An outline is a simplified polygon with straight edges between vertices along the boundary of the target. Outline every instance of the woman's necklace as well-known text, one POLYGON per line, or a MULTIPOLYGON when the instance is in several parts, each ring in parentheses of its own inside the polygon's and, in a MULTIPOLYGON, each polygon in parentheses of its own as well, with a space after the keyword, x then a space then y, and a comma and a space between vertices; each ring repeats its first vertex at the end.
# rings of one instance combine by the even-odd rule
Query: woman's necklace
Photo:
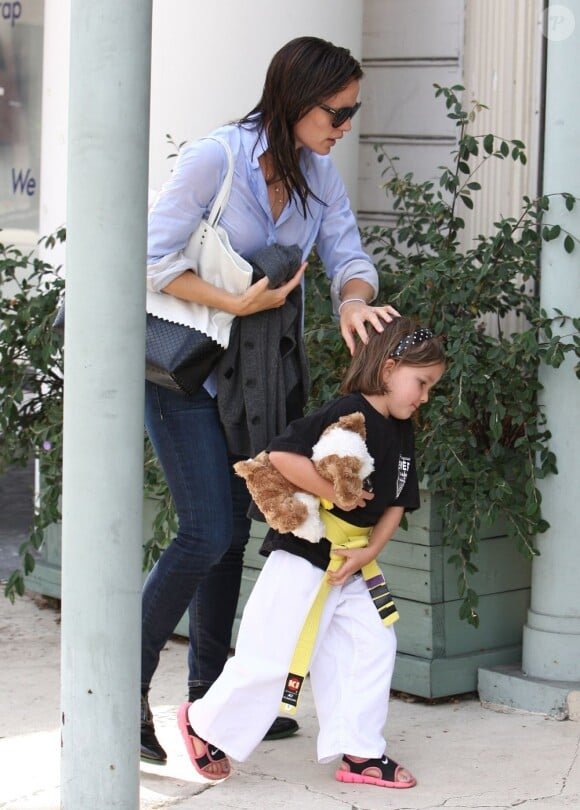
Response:
POLYGON ((274 179, 270 180, 266 179, 268 191, 270 206, 274 222, 279 218, 287 202, 287 194, 286 189, 282 182, 278 179, 274 179))
POLYGON ((260 159, 263 173, 268 191, 270 206, 274 220, 278 218, 282 211, 287 201, 287 191, 283 183, 279 177, 276 177, 273 167, 264 155, 260 159))
POLYGON ((274 196, 274 202, 279 205, 284 205, 284 197, 285 189, 279 180, 271 179, 266 181, 270 192, 272 192, 274 196))
POLYGON ((287 193, 286 189, 279 177, 266 175, 266 183, 268 190, 271 203, 281 206, 285 205, 287 193))

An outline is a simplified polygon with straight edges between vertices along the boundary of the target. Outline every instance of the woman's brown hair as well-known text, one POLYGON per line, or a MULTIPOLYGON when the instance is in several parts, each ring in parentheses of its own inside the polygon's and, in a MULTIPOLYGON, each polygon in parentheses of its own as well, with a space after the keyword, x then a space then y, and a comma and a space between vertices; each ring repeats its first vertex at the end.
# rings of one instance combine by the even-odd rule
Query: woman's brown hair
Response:
POLYGON ((429 330, 407 317, 395 317, 392 322, 385 324, 382 333, 370 328, 368 344, 358 343, 340 390, 342 394, 357 392, 365 394, 381 394, 386 392, 383 380, 383 371, 385 363, 390 359, 407 365, 426 366, 445 363, 445 352, 442 338, 433 335, 429 330))
POLYGON ((299 156, 295 146, 293 128, 297 121, 320 103, 341 91, 353 81, 361 79, 364 74, 360 65, 347 49, 315 37, 299 37, 285 44, 273 57, 268 68, 261 98, 257 105, 237 123, 244 125, 255 125, 258 118, 259 132, 266 131, 277 177, 282 181, 290 197, 296 195, 301 202, 305 217, 309 197, 316 198, 306 181, 299 163, 299 156))

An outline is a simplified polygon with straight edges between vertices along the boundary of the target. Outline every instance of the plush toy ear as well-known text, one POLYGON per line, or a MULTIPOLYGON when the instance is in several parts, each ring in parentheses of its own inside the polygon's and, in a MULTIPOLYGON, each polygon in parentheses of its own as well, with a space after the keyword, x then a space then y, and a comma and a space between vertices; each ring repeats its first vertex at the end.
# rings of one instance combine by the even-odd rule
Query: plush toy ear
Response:
POLYGON ((335 492, 335 500, 338 507, 344 509, 351 509, 356 503, 362 492, 362 481, 360 475, 362 463, 357 457, 342 457, 334 454, 324 457, 315 463, 317 470, 323 477, 332 482, 335 492))
POLYGON ((294 530, 304 522, 308 515, 307 506, 296 498, 294 494, 288 494, 284 495, 277 495, 263 502, 260 508, 269 525, 273 528, 282 533, 294 532, 294 530))
POLYGON ((271 466, 266 452, 262 452, 254 458, 237 462, 232 466, 237 475, 243 478, 247 481, 250 476, 267 467, 271 466))
POLYGON ((364 415, 360 412, 354 412, 340 417, 337 424, 344 429, 357 433, 364 440, 366 440, 366 427, 364 415))
POLYGON ((254 502, 270 526, 283 533, 290 532, 297 528, 307 517, 308 513, 307 505, 295 498, 296 488, 282 476, 280 472, 271 464, 267 453, 262 452, 253 459, 237 462, 234 466, 235 472, 243 478, 254 502))
POLYGON ((245 479, 251 472, 253 460, 249 460, 247 461, 242 461, 236 462, 233 466, 235 472, 239 476, 245 479))

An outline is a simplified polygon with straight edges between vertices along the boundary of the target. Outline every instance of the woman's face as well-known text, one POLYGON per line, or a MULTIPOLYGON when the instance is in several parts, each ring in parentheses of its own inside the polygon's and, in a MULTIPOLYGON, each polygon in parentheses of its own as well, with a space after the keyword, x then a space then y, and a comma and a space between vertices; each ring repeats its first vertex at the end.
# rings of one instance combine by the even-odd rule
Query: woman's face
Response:
MULTIPOLYGON (((316 106, 298 120, 294 127, 294 136, 296 148, 307 147, 317 154, 324 155, 328 154, 337 141, 341 139, 345 133, 351 131, 351 121, 348 117, 345 122, 336 128, 332 126, 333 115, 323 108, 316 106)), ((328 98, 320 99, 320 102, 333 109, 338 110, 345 107, 352 107, 356 104, 359 91, 359 80, 354 80, 338 93, 328 98)))

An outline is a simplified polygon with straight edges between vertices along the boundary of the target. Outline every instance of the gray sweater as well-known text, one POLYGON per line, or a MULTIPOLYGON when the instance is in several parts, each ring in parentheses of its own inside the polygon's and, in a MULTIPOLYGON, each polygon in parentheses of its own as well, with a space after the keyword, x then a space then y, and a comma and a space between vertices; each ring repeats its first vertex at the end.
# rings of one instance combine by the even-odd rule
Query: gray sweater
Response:
MULTIPOLYGON (((309 381, 308 365, 303 337, 303 317, 302 290, 299 284, 288 296, 282 307, 234 319, 228 348, 218 367, 217 382, 217 401, 230 452, 236 455, 250 457, 258 453, 295 418, 301 416, 308 397, 309 381)), ((259 251, 250 262, 254 269, 253 282, 265 276, 270 280, 270 287, 275 288, 289 280, 296 272, 301 262, 301 250, 297 245, 287 246, 272 244, 259 251)))

